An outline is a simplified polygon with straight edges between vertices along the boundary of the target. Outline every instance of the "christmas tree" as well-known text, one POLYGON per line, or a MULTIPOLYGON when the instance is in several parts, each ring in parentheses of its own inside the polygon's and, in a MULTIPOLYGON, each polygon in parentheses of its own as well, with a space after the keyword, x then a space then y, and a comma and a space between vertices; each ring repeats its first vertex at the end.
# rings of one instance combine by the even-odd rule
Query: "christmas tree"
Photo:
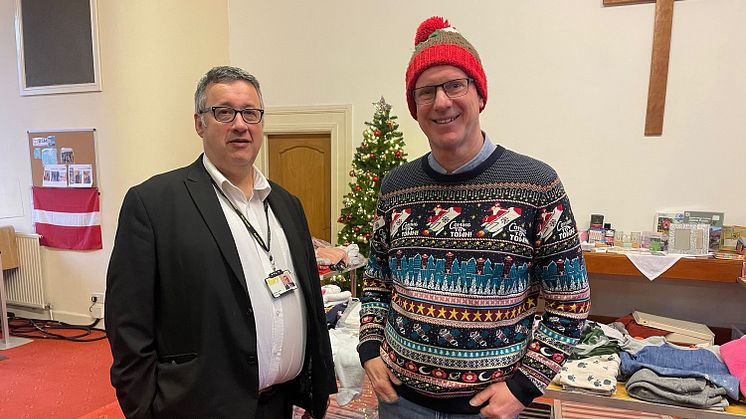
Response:
POLYGON ((363 132, 363 141, 356 151, 353 161, 353 170, 348 174, 355 179, 349 185, 351 190, 343 197, 343 208, 337 222, 344 224, 338 235, 338 242, 345 245, 354 243, 358 245, 361 255, 368 256, 370 246, 369 241, 372 234, 372 224, 381 181, 385 175, 393 168, 406 162, 405 157, 403 135, 398 129, 398 125, 395 121, 397 117, 391 115, 391 107, 382 96, 379 102, 375 103, 375 111, 372 122, 365 122, 366 128, 363 132))

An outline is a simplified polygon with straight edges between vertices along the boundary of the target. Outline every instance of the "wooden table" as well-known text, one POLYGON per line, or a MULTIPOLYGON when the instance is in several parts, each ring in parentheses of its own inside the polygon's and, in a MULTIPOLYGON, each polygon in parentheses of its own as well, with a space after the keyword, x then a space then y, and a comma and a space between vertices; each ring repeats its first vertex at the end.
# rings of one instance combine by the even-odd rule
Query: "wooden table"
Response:
POLYGON ((556 385, 552 384, 546 389, 544 396, 551 399, 571 401, 605 407, 676 416, 691 419, 716 419, 735 418, 742 419, 746 418, 746 404, 732 404, 723 412, 692 408, 648 402, 633 398, 628 395, 623 384, 618 383, 616 395, 607 396, 567 391, 556 385))
POLYGON ((356 293, 357 287, 357 269, 361 268, 366 266, 367 260, 363 260, 363 261, 357 264, 347 267, 341 271, 331 271, 324 274, 320 275, 320 280, 322 281, 330 278, 336 275, 345 273, 349 271, 350 277, 350 286, 353 299, 357 297, 356 293))
MULTIPOLYGON (((738 283, 744 261, 736 260, 727 260, 711 258, 682 258, 656 279, 677 279, 731 283, 738 283)), ((587 270, 589 274, 599 274, 633 276, 638 276, 642 275, 626 255, 618 253, 606 253, 584 252, 587 270)))

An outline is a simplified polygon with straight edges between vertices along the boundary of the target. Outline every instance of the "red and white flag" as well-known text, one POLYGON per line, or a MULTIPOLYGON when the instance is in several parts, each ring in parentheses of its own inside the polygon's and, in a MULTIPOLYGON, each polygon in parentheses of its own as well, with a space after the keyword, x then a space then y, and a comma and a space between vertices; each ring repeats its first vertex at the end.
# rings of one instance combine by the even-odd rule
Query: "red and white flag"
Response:
POLYGON ((89 250, 102 249, 102 243, 100 221, 99 194, 97 188, 59 188, 33 187, 33 213, 32 217, 37 233, 42 236, 40 241, 41 245, 57 248, 77 250, 89 250))

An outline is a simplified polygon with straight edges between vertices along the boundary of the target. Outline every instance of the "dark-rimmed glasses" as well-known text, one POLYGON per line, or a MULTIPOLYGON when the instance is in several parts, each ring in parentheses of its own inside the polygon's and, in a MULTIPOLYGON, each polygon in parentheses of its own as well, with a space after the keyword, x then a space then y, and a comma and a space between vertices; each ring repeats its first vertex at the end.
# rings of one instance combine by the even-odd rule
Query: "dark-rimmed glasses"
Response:
POLYGON ((474 80, 470 78, 461 78, 448 81, 441 84, 421 87, 413 89, 412 93, 414 100, 417 105, 424 105, 432 103, 435 99, 438 88, 442 88, 447 97, 451 99, 461 97, 467 94, 469 86, 474 80))
POLYGON ((233 122, 237 113, 240 113, 244 121, 248 124, 256 124, 260 123, 263 117, 264 111, 263 109, 258 109, 248 108, 240 110, 222 106, 214 106, 200 111, 200 114, 211 112, 216 120, 221 123, 229 123, 233 122))

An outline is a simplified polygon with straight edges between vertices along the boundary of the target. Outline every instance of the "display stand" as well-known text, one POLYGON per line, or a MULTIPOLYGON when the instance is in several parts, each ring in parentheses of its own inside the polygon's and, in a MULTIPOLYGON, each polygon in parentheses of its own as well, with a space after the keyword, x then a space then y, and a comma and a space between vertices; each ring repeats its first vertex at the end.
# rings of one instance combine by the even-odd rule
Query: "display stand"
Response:
MULTIPOLYGON (((743 262, 738 260, 724 260, 711 258, 701 259, 691 258, 693 259, 684 258, 679 260, 670 268, 658 277, 662 279, 673 279, 733 283, 737 283, 742 270, 743 262)), ((627 276, 641 276, 642 274, 632 263, 626 255, 618 253, 606 253, 584 252, 587 271, 590 274, 620 275, 627 276)))
MULTIPOLYGON (((617 393, 613 396, 604 396, 585 393, 566 391, 560 387, 553 384, 546 389, 545 396, 549 398, 590 404, 605 407, 623 409, 669 415, 690 419, 714 419, 731 418, 746 419, 746 404, 732 404, 723 412, 647 402, 630 397, 626 391, 623 384, 617 384, 617 393)), ((723 260, 711 258, 705 259, 681 259, 658 277, 665 280, 686 280, 725 283, 744 283, 740 278, 742 270, 743 262, 736 260, 723 260)), ((584 252, 585 261, 588 274, 632 276, 643 276, 640 272, 624 254, 584 252)))
MULTIPOLYGON (((654 282, 665 281, 695 281, 706 287, 711 284, 715 287, 731 287, 739 287, 733 292, 741 292, 740 286, 746 286, 746 280, 742 280, 744 261, 732 259, 719 259, 711 258, 683 258, 678 260, 671 267, 656 278, 654 282)), ((645 277, 624 253, 588 252, 584 250, 583 254, 589 278, 598 275, 645 277)), ((707 325, 716 334, 715 343, 723 343, 730 339, 731 331, 729 327, 717 327, 713 325, 707 325)), ((614 320, 596 315, 591 319, 603 322, 614 320)), ((694 321, 698 320, 693 318, 687 320, 694 321)), ((668 313, 658 313, 664 315, 668 313)), ((641 307, 637 307, 630 311, 641 307)))
POLYGON ((4 274, 2 268, 2 255, 0 255, 0 310, 3 310, 0 312, 1 324, 0 333, 2 333, 2 340, 0 340, 0 350, 6 350, 32 342, 32 340, 30 339, 21 338, 10 336, 10 332, 7 314, 6 295, 4 280, 4 274))
POLYGON ((341 271, 331 271, 319 276, 321 281, 331 278, 335 275, 342 274, 348 272, 350 273, 350 283, 352 298, 356 298, 357 282, 357 269, 365 266, 368 261, 364 261, 357 264, 348 267, 341 271))

